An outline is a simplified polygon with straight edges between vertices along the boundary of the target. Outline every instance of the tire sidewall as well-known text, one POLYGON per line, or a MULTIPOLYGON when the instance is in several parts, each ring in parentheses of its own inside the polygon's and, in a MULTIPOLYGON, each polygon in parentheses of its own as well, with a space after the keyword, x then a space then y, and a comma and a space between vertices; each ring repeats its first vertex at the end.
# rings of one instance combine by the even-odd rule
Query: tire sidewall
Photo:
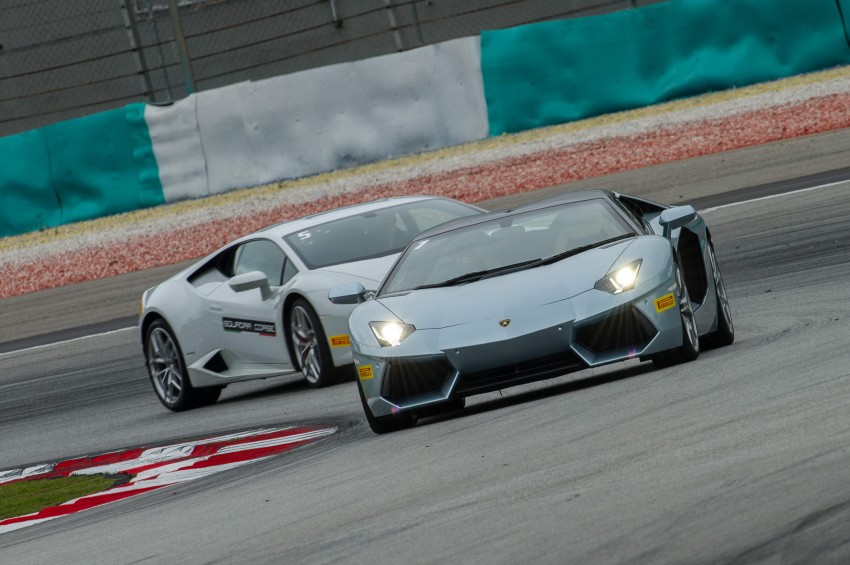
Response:
POLYGON ((150 381, 156 396, 163 405, 170 410, 175 411, 179 411, 184 410, 190 407, 188 400, 192 388, 181 347, 173 331, 167 323, 163 319, 158 319, 152 322, 145 333, 144 350, 146 367, 150 381), (178 365, 181 375, 181 390, 176 401, 172 403, 168 403, 160 394, 157 388, 154 375, 151 369, 149 358, 151 353, 150 350, 150 340, 153 333, 156 329, 160 329, 166 332, 176 349, 178 365))
POLYGON ((308 385, 317 389, 334 383, 337 375, 327 338, 319 317, 309 302, 303 298, 299 298, 294 301, 289 309, 286 320, 287 326, 287 336, 292 345, 293 363, 303 374, 303 369, 300 364, 297 348, 293 342, 293 331, 291 326, 294 312, 296 308, 301 308, 306 314, 312 326, 316 337, 320 366, 320 373, 316 382, 307 381, 308 385))
POLYGON ((729 308, 728 316, 721 300, 721 291, 724 296, 728 306, 728 298, 720 269, 716 259, 713 244, 709 244, 709 249, 715 285, 715 297, 717 304, 717 324, 716 329, 710 336, 710 344, 717 347, 722 346, 729 345, 735 341, 734 324, 731 318, 731 308, 729 308))
POLYGON ((674 267, 678 273, 676 281, 678 290, 682 296, 676 298, 682 302, 687 301, 687 307, 690 311, 691 318, 691 322, 694 326, 695 339, 695 343, 691 343, 684 312, 684 306, 680 303, 680 313, 682 328, 682 345, 680 349, 680 356, 682 361, 688 361, 696 359, 699 355, 700 351, 700 345, 699 332, 696 323, 696 319, 693 307, 685 281, 684 273, 677 258, 674 261, 674 267), (678 288, 681 284, 681 289, 678 288))

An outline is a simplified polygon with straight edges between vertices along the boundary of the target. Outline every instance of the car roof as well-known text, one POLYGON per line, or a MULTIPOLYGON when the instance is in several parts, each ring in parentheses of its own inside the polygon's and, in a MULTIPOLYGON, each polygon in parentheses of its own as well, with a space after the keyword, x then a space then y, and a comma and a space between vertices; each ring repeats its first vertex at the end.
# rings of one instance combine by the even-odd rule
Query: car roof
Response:
POLYGON ((355 204, 317 213, 272 225, 257 231, 253 235, 261 233, 270 236, 284 236, 294 232, 312 227, 318 224, 372 211, 412 202, 442 199, 441 197, 429 196, 406 196, 402 197, 390 197, 376 200, 365 203, 355 204))
POLYGON ((423 232, 413 240, 417 241, 460 228, 475 225, 496 219, 513 216, 518 214, 568 203, 593 199, 606 198, 610 199, 613 195, 612 191, 602 190, 586 190, 566 193, 556 196, 539 200, 513 208, 507 210, 463 217, 441 224, 423 232))

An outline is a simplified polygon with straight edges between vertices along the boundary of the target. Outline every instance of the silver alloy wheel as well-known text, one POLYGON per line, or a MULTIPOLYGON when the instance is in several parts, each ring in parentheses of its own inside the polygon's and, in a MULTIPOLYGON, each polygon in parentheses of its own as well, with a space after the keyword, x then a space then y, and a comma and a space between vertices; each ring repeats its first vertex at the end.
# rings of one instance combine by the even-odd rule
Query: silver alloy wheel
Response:
POLYGON ((685 336, 688 340, 691 347, 694 351, 699 352, 700 347, 699 342, 699 337, 692 305, 690 301, 681 268, 677 263, 676 265, 676 272, 677 298, 679 302, 681 315, 685 331, 685 336))
POLYGON ((318 383, 321 373, 321 362, 320 358, 318 336, 311 322, 308 312, 301 305, 296 305, 290 313, 291 337, 295 353, 302 373, 310 384, 318 383))
POLYGON ((161 399, 168 405, 173 405, 179 400, 184 384, 184 378, 181 367, 180 354, 172 337, 164 328, 156 327, 150 332, 148 344, 148 366, 155 390, 161 399))
POLYGON ((725 287, 714 253, 713 246, 709 246, 709 253, 715 285, 716 293, 721 312, 728 327, 731 333, 734 331, 730 307, 725 287))

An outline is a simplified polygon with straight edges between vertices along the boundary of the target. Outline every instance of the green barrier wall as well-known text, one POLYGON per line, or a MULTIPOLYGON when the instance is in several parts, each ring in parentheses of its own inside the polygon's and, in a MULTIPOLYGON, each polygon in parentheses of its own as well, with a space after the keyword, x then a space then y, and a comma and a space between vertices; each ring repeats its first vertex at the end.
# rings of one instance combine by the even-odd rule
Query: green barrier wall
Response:
POLYGON ((839 11, 843 21, 845 37, 849 45, 850 43, 850 0, 835 0, 839 11))
POLYGON ((0 236, 8 236, 58 225, 61 221, 61 212, 58 198, 53 188, 50 175, 50 161, 48 156, 46 136, 43 128, 7 137, 0 137, 0 236))
POLYGON ((144 116, 144 104, 132 104, 125 107, 55 124, 13 136, 0 138, 0 236, 9 236, 160 204, 164 202, 156 161, 144 116))
MULTIPOLYGON (((482 66, 491 135, 524 130, 649 105, 682 97, 756 83, 849 63, 850 53, 837 0, 673 0, 669 2, 595 17, 542 23, 482 33, 482 66)), ((839 0, 849 9, 850 0, 839 0)))

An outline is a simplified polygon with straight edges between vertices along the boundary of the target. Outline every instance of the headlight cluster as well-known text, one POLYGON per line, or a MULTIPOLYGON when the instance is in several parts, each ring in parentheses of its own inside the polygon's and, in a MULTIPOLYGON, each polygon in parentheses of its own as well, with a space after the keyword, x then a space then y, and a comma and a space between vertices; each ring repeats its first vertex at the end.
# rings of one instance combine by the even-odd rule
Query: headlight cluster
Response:
POLYGON ((370 322, 369 324, 372 331, 379 343, 383 347, 390 347, 398 345, 411 334, 415 331, 415 327, 409 324, 405 324, 397 322, 370 322))
POLYGON ((617 294, 634 288, 636 283, 638 274, 642 261, 639 259, 610 272, 603 278, 596 282, 594 288, 613 294, 617 294))

